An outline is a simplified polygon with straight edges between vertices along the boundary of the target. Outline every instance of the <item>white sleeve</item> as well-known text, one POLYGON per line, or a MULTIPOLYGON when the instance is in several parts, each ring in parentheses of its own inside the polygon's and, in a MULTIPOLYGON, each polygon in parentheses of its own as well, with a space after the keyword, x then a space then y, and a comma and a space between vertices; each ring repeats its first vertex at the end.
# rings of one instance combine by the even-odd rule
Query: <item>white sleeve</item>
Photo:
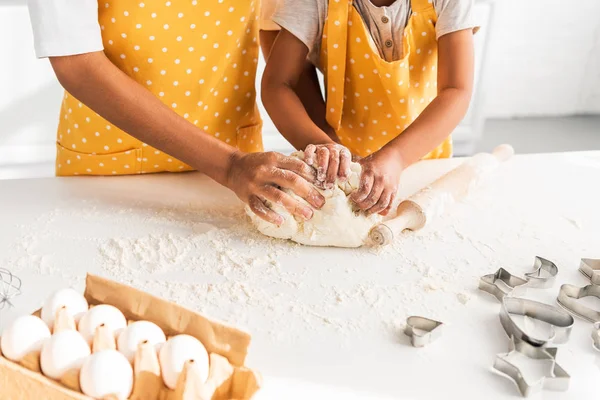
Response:
POLYGON ((41 58, 53 56, 63 56, 87 53, 103 50, 101 31, 98 21, 98 0, 28 0, 30 16, 34 37, 35 50, 37 57, 41 58))
POLYGON ((454 32, 467 29, 472 29, 475 33, 479 27, 475 20, 473 10, 474 4, 473 0, 434 0, 434 6, 437 14, 436 35, 437 40, 444 35, 454 32))
POLYGON ((283 0, 273 16, 273 21, 283 28, 288 31, 307 46, 310 52, 312 52, 320 47, 323 26, 326 13, 326 8, 327 0, 283 0))

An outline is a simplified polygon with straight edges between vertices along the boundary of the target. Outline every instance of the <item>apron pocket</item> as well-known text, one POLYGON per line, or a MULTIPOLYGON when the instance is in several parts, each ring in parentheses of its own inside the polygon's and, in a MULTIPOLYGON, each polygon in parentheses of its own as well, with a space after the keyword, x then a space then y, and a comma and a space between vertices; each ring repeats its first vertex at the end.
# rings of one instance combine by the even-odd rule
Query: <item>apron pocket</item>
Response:
POLYGON ((238 129, 237 134, 237 148, 241 151, 249 153, 261 152, 265 149, 263 148, 262 133, 262 121, 260 123, 238 129))
POLYGON ((121 152, 105 154, 90 154, 77 152, 66 148, 57 143, 56 172, 56 176, 92 175, 96 176, 117 175, 127 175, 140 173, 142 151, 139 149, 133 149, 121 152))

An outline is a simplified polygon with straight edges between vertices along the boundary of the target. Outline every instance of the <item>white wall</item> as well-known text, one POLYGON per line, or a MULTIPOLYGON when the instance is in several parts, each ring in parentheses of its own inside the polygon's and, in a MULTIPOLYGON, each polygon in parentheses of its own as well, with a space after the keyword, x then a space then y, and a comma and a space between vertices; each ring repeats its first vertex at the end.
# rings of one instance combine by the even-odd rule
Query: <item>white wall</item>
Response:
POLYGON ((486 114, 493 117, 502 117, 544 115, 566 115, 582 113, 600 113, 600 0, 497 0, 490 47, 487 76, 488 77, 486 114))

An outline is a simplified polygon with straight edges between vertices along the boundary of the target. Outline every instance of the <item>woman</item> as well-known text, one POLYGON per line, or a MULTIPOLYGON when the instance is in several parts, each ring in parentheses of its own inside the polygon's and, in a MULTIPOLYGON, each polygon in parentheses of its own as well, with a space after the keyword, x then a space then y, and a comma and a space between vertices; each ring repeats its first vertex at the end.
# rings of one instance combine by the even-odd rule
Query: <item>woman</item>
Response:
POLYGON ((183 1, 107 0, 30 0, 29 4, 37 56, 49 58, 58 79, 66 90, 62 105, 58 130, 56 171, 59 176, 86 175, 120 175, 197 169, 231 190, 259 216, 278 225, 284 220, 265 205, 265 201, 278 202, 296 216, 310 220, 313 213, 311 208, 287 195, 280 188, 292 189, 313 207, 320 208, 325 200, 310 183, 315 181, 314 171, 303 162, 275 153, 262 153, 261 124, 255 101, 255 79, 258 54, 258 0, 187 0, 183 1))

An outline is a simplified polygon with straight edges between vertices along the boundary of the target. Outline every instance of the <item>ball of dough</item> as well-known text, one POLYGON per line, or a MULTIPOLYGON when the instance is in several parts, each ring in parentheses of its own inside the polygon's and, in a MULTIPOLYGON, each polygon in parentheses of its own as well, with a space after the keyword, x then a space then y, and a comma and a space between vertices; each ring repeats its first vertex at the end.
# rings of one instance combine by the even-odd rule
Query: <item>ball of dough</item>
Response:
POLYGON ((86 358, 81 368, 79 379, 82 392, 91 398, 101 399, 111 395, 115 396, 119 400, 125 400, 129 398, 133 388, 133 370, 131 365, 124 355, 115 350, 104 350, 93 354, 86 358))
POLYGON ((122 312, 114 306, 102 304, 92 308, 84 314, 79 323, 78 329, 86 341, 91 344, 93 340, 96 330, 96 328, 102 325, 107 326, 110 331, 112 331, 115 337, 127 326, 127 321, 122 312))
POLYGON ((86 357, 90 355, 91 351, 89 346, 80 333, 74 330, 68 330, 54 334, 44 342, 41 353, 40 359, 41 367, 43 374, 52 379, 58 380, 68 371, 74 369, 80 369, 86 357))
POLYGON ((145 341, 155 346, 158 351, 162 344, 166 342, 166 338, 164 333, 160 327, 153 323, 148 321, 136 321, 130 325, 120 333, 117 342, 117 349, 127 358, 129 362, 133 362, 138 348, 139 344, 145 341))
MULTIPOLYGON (((258 230, 265 235, 282 239, 288 239, 305 245, 320 246, 351 247, 359 247, 365 243, 371 228, 382 221, 382 217, 378 214, 369 215, 357 209, 348 196, 359 187, 361 168, 360 164, 352 162, 350 175, 345 182, 337 181, 332 189, 323 190, 318 189, 327 201, 320 210, 315 210, 312 218, 307 221, 300 218, 296 218, 280 205, 272 204, 268 206, 284 218, 284 223, 280 226, 268 222, 255 215, 249 207, 245 208, 247 213, 258 230)), ((293 198, 308 205, 304 200, 288 189, 282 189, 293 198)), ((304 152, 295 152, 292 156, 303 159, 304 152)))
POLYGON ((202 382, 205 382, 208 377, 209 371, 209 359, 207 351, 200 341, 191 336, 182 334, 170 338, 162 347, 159 354, 159 358, 163 380, 166 386, 171 389, 175 389, 179 376, 183 369, 186 362, 190 360, 194 360, 193 368, 195 368, 202 382))
POLYGON ((3 355, 8 359, 17 362, 21 361, 27 354, 40 351, 45 340, 50 338, 51 334, 49 328, 40 318, 30 315, 26 315, 18 318, 4 331, 0 340, 0 345, 3 355))
POLYGON ((50 329, 53 329, 54 321, 57 310, 63 307, 67 309, 68 313, 73 317, 75 321, 78 321, 81 317, 88 309, 88 303, 82 294, 71 288, 59 290, 51 295, 45 302, 41 312, 41 319, 47 324, 50 329))

